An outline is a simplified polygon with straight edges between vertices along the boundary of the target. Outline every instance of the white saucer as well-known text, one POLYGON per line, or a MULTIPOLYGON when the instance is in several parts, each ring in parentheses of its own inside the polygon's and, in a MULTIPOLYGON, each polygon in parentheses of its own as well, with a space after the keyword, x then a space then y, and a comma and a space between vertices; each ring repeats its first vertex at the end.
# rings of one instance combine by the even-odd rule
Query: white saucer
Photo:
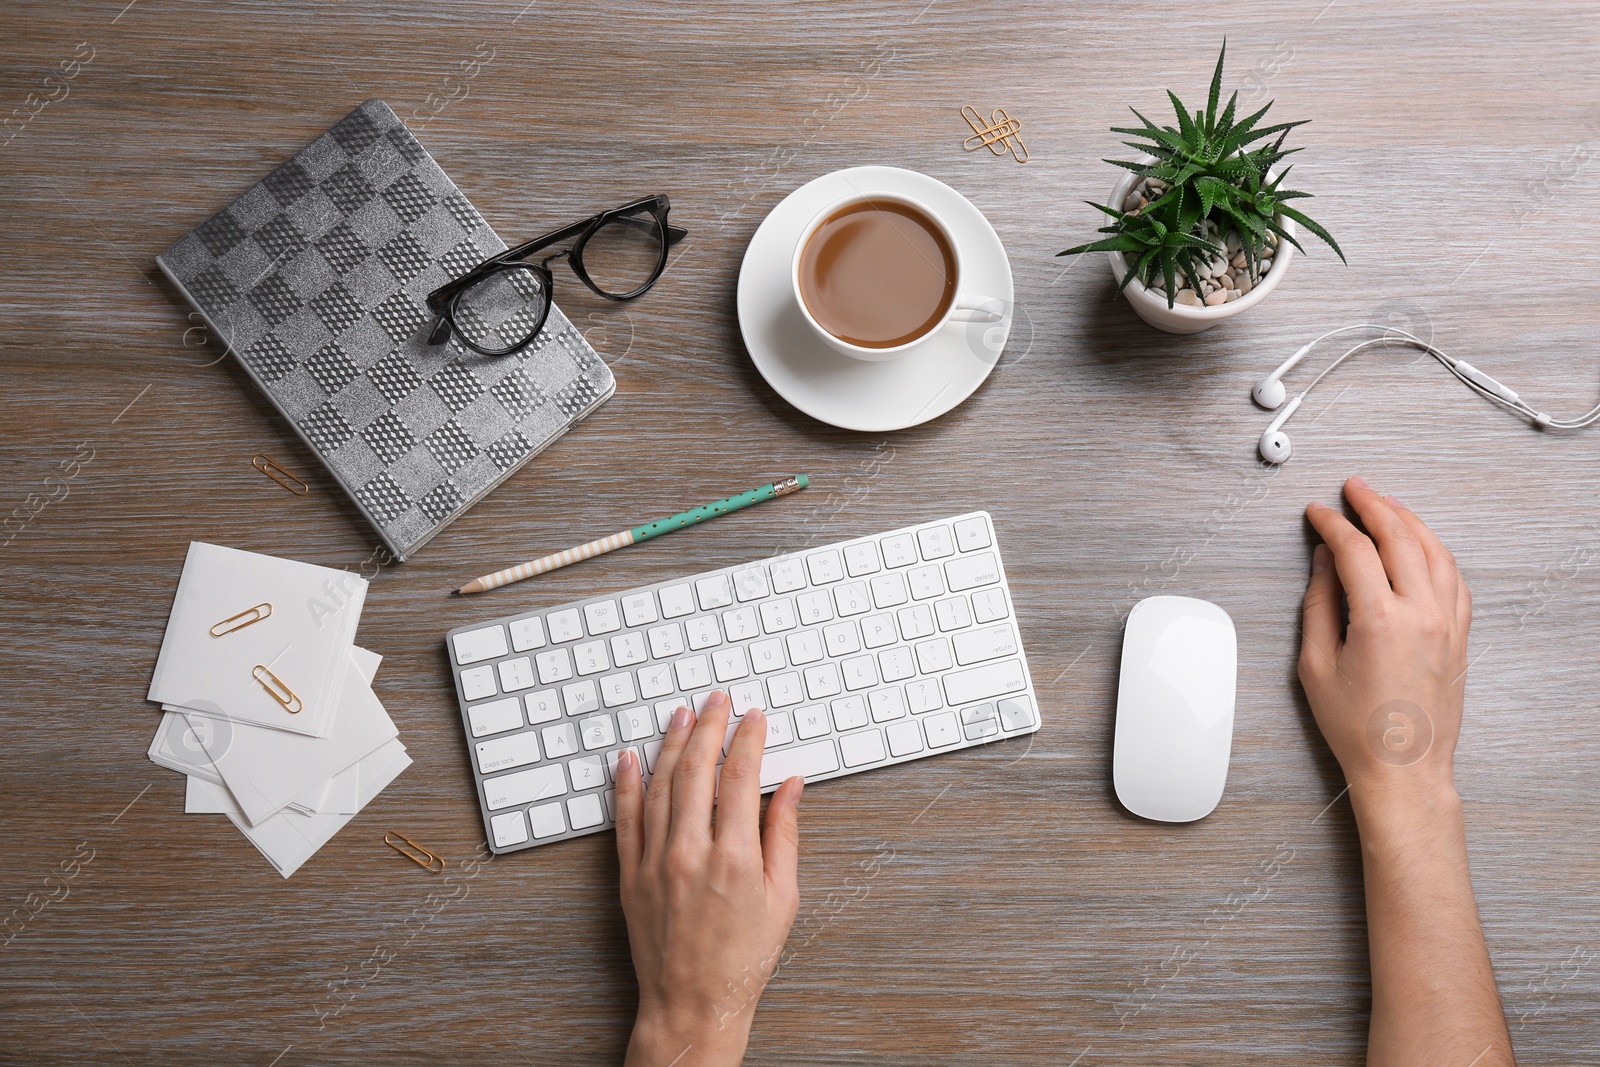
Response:
POLYGON ((737 289, 737 307, 741 333, 755 366, 777 393, 799 410, 824 423, 861 432, 885 432, 914 426, 948 412, 972 394, 994 368, 1011 328, 1014 293, 1010 266, 999 237, 984 215, 966 198, 946 184, 917 172, 894 167, 866 166, 826 174, 797 189, 772 209, 752 237, 742 262, 737 289), (1002 323, 948 323, 922 345, 895 360, 868 363, 839 354, 818 339, 799 313, 790 274, 795 243, 804 226, 828 204, 854 192, 895 192, 917 199, 941 215, 958 243, 963 267, 962 290, 1001 299, 1007 311, 1002 323))

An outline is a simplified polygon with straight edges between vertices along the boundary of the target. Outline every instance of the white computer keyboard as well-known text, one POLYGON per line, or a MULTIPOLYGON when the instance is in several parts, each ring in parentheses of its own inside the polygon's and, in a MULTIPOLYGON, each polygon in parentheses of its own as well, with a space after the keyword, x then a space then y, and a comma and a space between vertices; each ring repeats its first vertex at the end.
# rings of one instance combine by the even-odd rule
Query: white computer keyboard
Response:
POLYGON ((612 778, 620 751, 632 747, 641 755, 648 782, 672 711, 687 702, 698 712, 714 689, 727 689, 737 714, 759 705, 769 716, 760 785, 767 792, 794 774, 816 782, 1036 731, 1040 719, 991 520, 987 512, 976 512, 875 535, 452 630, 446 638, 486 830, 497 854, 611 828, 615 805, 612 778))

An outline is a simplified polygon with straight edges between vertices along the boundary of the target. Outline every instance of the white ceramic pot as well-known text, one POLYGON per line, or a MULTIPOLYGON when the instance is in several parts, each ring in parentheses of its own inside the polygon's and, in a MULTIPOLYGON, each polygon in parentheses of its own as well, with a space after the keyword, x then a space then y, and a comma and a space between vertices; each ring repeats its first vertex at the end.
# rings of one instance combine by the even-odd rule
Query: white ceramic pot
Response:
MULTIPOLYGON (((1286 273, 1296 251, 1295 247, 1280 238, 1274 264, 1262 281, 1243 297, 1224 304, 1210 307, 1175 304, 1169 309, 1165 292, 1148 288, 1136 279, 1130 281, 1123 292, 1135 311, 1144 321, 1166 332, 1177 334, 1190 334, 1204 331, 1259 304, 1275 289, 1286 273)), ((1107 203, 1118 208, 1139 181, 1141 176, 1126 170, 1107 203)), ((1114 279, 1119 284, 1130 266, 1122 252, 1108 253, 1114 279)), ((1279 214, 1277 221, 1289 235, 1296 235, 1295 222, 1279 214)), ((1155 162, 1154 157, 1144 156, 1138 162, 1155 162)))

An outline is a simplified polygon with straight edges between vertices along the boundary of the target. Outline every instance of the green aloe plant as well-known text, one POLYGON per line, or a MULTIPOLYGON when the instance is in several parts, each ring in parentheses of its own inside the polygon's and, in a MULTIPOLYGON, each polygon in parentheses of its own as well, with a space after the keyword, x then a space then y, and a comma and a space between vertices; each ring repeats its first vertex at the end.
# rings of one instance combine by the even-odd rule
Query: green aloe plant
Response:
POLYGON ((1218 111, 1226 48, 1224 41, 1210 86, 1207 108, 1190 113, 1173 91, 1167 93, 1177 116, 1178 126, 1159 126, 1132 108, 1142 127, 1111 129, 1139 139, 1122 143, 1155 158, 1152 163, 1104 160, 1165 185, 1161 195, 1136 211, 1122 211, 1120 207, 1089 203, 1114 220, 1097 231, 1111 236, 1063 251, 1057 255, 1120 250, 1131 265, 1119 284, 1120 293, 1134 277, 1153 289, 1158 276, 1171 307, 1179 290, 1174 277, 1180 269, 1191 281, 1200 277, 1200 265, 1224 250, 1202 236, 1201 220, 1211 219, 1224 231, 1237 231, 1252 278, 1259 277, 1262 251, 1272 233, 1304 252, 1299 242, 1278 223, 1279 215, 1291 219, 1326 242, 1345 261, 1344 254, 1327 230, 1286 201, 1308 198, 1313 194, 1283 188, 1292 164, 1270 179, 1269 174, 1283 158, 1302 149, 1282 147, 1289 131, 1309 120, 1260 126, 1272 102, 1242 119, 1236 119, 1238 92, 1218 111), (1275 141, 1247 148, 1276 134, 1275 141))

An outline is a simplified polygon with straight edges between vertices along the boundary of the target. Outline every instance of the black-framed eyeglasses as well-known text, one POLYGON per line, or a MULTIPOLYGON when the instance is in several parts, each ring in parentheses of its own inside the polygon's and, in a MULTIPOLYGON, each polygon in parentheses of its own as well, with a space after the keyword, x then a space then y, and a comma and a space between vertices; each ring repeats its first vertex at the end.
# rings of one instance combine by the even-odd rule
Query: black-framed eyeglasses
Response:
POLYGON ((628 203, 563 227, 494 256, 429 294, 425 302, 436 318, 427 342, 442 345, 452 334, 468 348, 487 357, 513 354, 530 344, 545 324, 551 304, 553 276, 548 264, 564 256, 577 278, 598 295, 617 302, 638 297, 650 289, 665 269, 669 248, 687 236, 687 230, 669 225, 670 199, 662 193, 628 203), (572 243, 532 263, 524 260, 566 240, 572 243))

